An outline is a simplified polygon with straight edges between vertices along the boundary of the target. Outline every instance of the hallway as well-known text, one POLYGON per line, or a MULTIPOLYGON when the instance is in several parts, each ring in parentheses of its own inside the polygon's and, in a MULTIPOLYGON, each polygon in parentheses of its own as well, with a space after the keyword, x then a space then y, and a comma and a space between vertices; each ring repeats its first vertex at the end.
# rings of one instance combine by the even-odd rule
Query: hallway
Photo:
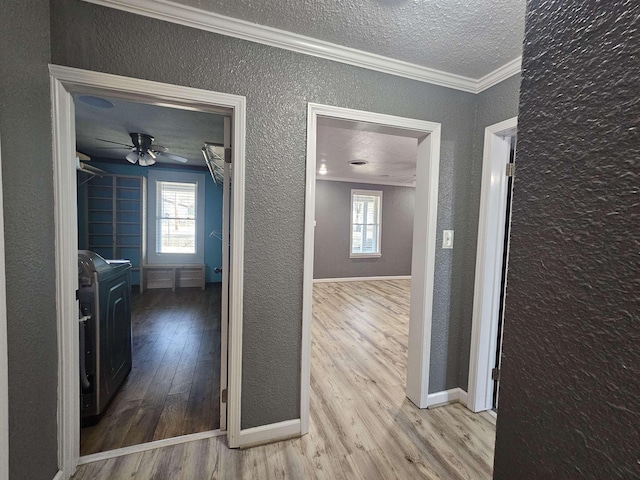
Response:
POLYGON ((429 410, 418 410, 404 395, 410 281, 322 283, 314 285, 314 318, 313 329, 310 433, 301 438, 243 450, 229 450, 222 436, 134 454, 80 466, 74 480, 126 478, 165 480, 234 479, 394 479, 424 478, 429 479, 491 479, 496 420, 488 413, 474 414, 458 403, 429 410))

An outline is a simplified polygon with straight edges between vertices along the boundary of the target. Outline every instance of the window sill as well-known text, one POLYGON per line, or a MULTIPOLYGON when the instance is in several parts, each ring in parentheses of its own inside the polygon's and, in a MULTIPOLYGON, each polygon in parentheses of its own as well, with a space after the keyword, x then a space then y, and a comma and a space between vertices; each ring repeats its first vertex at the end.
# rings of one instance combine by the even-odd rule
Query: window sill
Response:
POLYGON ((350 258, 354 259, 355 258, 381 258, 382 255, 380 254, 352 254, 354 253, 350 254, 350 258))

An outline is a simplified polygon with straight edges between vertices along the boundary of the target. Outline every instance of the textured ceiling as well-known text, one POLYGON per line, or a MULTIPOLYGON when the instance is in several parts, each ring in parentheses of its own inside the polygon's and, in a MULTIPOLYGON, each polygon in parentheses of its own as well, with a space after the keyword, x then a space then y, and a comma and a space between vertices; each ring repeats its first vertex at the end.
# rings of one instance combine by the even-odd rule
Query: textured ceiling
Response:
MULTIPOLYGON (((154 145, 168 147, 168 152, 188 159, 187 165, 206 167, 201 149, 205 142, 223 143, 223 115, 138 103, 108 98, 114 108, 100 108, 86 104, 75 96, 76 118, 76 146, 77 150, 92 157, 99 157, 109 159, 123 160, 129 149, 98 140, 103 139, 131 145, 130 132, 144 133, 155 137, 154 145)), ((183 164, 158 155, 157 163, 183 164)))
POLYGON ((280 0, 276 2, 263 0, 173 0, 178 3, 263 25, 443 71, 475 79, 479 79, 521 55, 524 30, 525 0, 280 0))
POLYGON ((388 128, 382 128, 370 124, 323 118, 319 118, 318 123, 317 144, 316 149, 318 170, 324 164, 327 173, 323 175, 317 170, 317 179, 330 180, 351 181, 361 183, 397 184, 401 185, 414 186, 417 155, 417 138, 410 136, 411 132, 388 128), (355 160, 368 162, 365 165, 355 166, 348 163, 355 160))

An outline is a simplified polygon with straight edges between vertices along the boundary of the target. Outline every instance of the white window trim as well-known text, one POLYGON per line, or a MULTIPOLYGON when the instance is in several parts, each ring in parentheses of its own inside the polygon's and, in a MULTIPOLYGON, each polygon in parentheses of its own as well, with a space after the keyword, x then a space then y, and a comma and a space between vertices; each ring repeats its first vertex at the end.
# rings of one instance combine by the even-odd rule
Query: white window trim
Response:
POLYGON ((148 176, 148 199, 147 206, 148 210, 147 220, 148 224, 147 247, 147 256, 146 263, 151 264, 204 264, 204 236, 205 202, 205 175, 200 173, 151 170, 148 176), (157 182, 197 183, 196 228, 196 252, 192 254, 177 253, 161 254, 156 252, 156 244, 157 182))
POLYGON ((349 230, 350 244, 349 253, 350 258, 380 258, 382 255, 381 234, 382 230, 382 211, 383 191, 379 190, 373 190, 351 189, 350 214, 350 232, 349 230), (377 235, 377 243, 379 251, 376 253, 353 253, 353 203, 355 195, 366 195, 379 197, 379 213, 377 235))

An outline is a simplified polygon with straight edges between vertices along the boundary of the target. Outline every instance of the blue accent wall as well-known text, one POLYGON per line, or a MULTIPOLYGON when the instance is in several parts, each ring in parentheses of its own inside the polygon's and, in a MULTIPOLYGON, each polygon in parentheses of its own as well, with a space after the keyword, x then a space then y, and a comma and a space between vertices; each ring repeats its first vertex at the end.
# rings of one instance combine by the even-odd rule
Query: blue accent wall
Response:
MULTIPOLYGON (((215 184, 208 171, 203 169, 197 171, 205 174, 205 213, 204 260, 206 267, 206 282, 222 282, 222 275, 214 273, 214 268, 222 266, 222 244, 221 239, 210 235, 214 230, 221 235, 222 225, 222 187, 215 184)), ((173 168, 155 165, 151 167, 141 167, 137 165, 128 165, 92 160, 91 165, 110 173, 122 175, 136 175, 148 177, 149 170, 184 172, 184 168, 173 168)), ((78 195, 78 244, 80 249, 85 249, 86 227, 84 196, 79 188, 78 195)), ((139 285, 139 275, 133 275, 132 279, 133 285, 139 285)), ((79 173, 79 183, 88 177, 84 174, 79 173)))

